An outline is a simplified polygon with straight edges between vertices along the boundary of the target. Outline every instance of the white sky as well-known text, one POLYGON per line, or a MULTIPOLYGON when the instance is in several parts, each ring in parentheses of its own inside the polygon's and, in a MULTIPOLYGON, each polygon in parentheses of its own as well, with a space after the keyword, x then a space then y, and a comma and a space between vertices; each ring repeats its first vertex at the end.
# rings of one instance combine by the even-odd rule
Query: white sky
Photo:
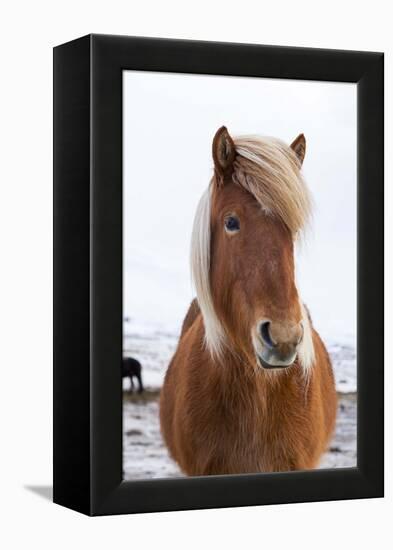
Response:
POLYGON ((224 124, 232 134, 255 134, 275 136, 289 143, 302 131, 306 136, 307 150, 303 170, 315 202, 314 219, 306 244, 298 254, 296 266, 298 284, 302 298, 310 309, 316 329, 330 340, 355 342, 356 328, 356 85, 287 80, 124 71, 123 78, 124 233, 124 314, 139 322, 161 323, 171 328, 180 326, 193 295, 189 272, 189 251, 191 230, 196 206, 212 175, 211 142, 216 130, 224 124))

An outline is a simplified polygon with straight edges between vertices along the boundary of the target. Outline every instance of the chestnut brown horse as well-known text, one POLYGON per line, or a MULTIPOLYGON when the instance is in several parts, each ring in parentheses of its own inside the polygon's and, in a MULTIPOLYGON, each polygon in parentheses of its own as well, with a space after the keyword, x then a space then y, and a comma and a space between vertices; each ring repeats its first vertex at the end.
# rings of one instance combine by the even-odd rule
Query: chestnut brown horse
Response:
POLYGON ((197 297, 192 303, 184 321, 178 346, 167 372, 161 394, 160 410, 161 430, 170 453, 185 474, 192 475, 225 474, 284 471, 314 468, 325 450, 334 428, 336 413, 336 392, 329 356, 297 291, 294 270, 294 242, 307 224, 311 207, 309 192, 301 174, 301 167, 305 153, 305 138, 301 133, 289 147, 277 139, 251 136, 233 138, 223 126, 218 130, 213 141, 214 176, 197 209, 192 237, 191 266, 197 297))

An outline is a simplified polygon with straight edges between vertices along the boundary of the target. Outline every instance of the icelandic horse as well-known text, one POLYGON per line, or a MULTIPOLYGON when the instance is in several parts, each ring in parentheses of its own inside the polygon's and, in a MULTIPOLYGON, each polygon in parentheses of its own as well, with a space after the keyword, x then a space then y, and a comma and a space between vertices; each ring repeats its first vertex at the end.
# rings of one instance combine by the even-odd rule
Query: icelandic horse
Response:
POLYGON ((294 242, 307 224, 311 209, 310 194, 301 174, 301 168, 305 154, 305 138, 301 133, 289 147, 278 139, 253 136, 232 138, 223 126, 217 132, 213 141, 214 175, 198 206, 194 222, 191 249, 191 269, 196 295, 185 318, 177 348, 167 371, 160 398, 160 418, 162 435, 171 455, 184 473, 191 476, 285 471, 310 469, 317 466, 333 432, 337 405, 334 378, 329 357, 321 338, 313 327, 309 313, 299 296, 295 282, 294 242))

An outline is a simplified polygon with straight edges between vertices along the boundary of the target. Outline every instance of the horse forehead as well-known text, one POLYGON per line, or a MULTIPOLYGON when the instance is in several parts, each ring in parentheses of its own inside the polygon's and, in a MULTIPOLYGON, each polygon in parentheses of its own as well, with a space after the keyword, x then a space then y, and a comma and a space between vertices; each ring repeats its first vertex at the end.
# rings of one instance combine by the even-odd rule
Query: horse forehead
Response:
POLYGON ((231 183, 226 185, 216 193, 214 204, 220 210, 223 208, 236 208, 239 210, 257 211, 260 207, 256 199, 247 191, 234 183, 231 183))

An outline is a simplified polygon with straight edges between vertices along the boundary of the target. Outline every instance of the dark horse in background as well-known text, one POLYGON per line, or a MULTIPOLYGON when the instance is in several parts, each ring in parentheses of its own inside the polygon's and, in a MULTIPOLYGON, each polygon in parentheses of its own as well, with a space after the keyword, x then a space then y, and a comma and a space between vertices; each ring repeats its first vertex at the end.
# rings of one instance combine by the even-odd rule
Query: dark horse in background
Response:
POLYGON ((130 391, 133 392, 134 390, 134 384, 133 380, 134 376, 137 379, 139 388, 138 389, 138 393, 142 393, 144 390, 141 373, 142 367, 139 361, 133 358, 123 358, 122 363, 122 378, 129 377, 130 381, 130 391))

